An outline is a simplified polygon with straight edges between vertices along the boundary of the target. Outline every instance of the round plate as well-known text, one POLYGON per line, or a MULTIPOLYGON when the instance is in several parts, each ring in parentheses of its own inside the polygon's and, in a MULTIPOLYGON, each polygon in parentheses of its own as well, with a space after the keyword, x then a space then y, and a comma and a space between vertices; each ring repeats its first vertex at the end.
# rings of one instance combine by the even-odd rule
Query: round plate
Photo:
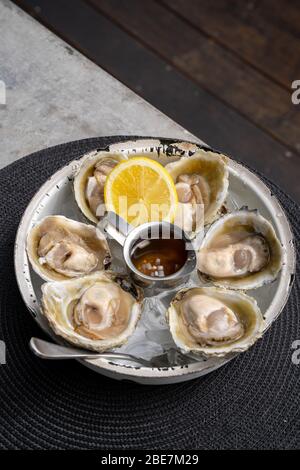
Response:
MULTIPOLYGON (((264 315, 267 329, 281 312, 288 298, 295 269, 295 257, 292 234, 285 214, 279 203, 266 186, 256 175, 240 164, 229 158, 229 191, 226 204, 229 211, 238 209, 246 205, 250 209, 256 209, 272 223, 284 249, 283 267, 276 281, 272 283, 249 292, 257 301, 264 315)), ((27 208, 20 223, 15 243, 15 270, 20 292, 28 308, 38 323, 56 342, 61 343, 61 339, 53 333, 40 309, 42 280, 33 272, 28 262, 26 252, 26 238, 29 231, 36 222, 48 215, 59 214, 77 220, 86 222, 74 200, 72 179, 80 164, 80 161, 73 161, 54 174, 40 189, 33 198, 27 208)), ((82 364, 93 369, 97 372, 116 379, 125 379, 147 384, 162 384, 186 381, 206 374, 222 366, 232 358, 222 358, 200 359, 190 356, 185 361, 179 360, 176 365, 157 368, 145 367, 119 361, 112 362, 105 359, 89 360, 81 360, 82 364)), ((169 349, 174 357, 174 345, 164 318, 164 313, 175 291, 166 291, 157 296, 146 298, 141 319, 135 333, 119 351, 126 352, 149 359, 154 356, 164 356, 169 349)), ((182 156, 190 156, 199 148, 210 150, 212 149, 194 143, 155 138, 151 139, 142 139, 130 140, 111 145, 107 148, 99 149, 114 152, 121 152, 127 155, 143 154, 164 164, 178 159, 182 156)), ((120 254, 114 246, 115 261, 112 267, 116 270, 123 270, 120 254)), ((195 275, 190 281, 190 285, 201 283, 195 275)))

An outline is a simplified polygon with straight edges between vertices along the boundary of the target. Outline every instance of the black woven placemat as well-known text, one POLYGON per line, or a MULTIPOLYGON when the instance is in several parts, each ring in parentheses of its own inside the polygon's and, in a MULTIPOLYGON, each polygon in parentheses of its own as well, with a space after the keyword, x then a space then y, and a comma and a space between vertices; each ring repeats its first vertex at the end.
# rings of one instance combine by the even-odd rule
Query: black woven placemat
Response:
MULTIPOLYGON (((114 381, 95 373, 75 362, 47 362, 34 357, 29 350, 28 343, 31 336, 44 336, 24 306, 17 288, 13 265, 13 252, 15 236, 19 221, 30 199, 45 180, 60 167, 85 152, 123 138, 91 139, 74 142, 37 152, 1 170, 0 175, 0 201, 1 209, 0 232, 0 339, 5 341, 7 349, 7 365, 0 365, 0 448, 49 449, 227 449, 300 448, 300 366, 293 365, 291 343, 300 338, 299 321, 299 281, 297 277, 288 304, 279 319, 255 346, 222 368, 202 378, 185 383, 166 386, 142 386, 134 383, 114 381)), ((272 184, 271 188, 284 207, 291 222, 297 243, 300 235, 299 207, 277 187, 272 184)))

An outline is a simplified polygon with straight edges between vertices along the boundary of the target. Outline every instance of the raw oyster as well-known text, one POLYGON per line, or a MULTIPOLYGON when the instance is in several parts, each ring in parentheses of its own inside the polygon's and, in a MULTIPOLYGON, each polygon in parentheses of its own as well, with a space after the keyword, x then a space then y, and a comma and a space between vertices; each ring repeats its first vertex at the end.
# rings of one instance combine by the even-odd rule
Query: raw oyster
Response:
POLYGON ((241 352, 247 350, 262 334, 264 324, 262 314, 254 299, 241 292, 212 287, 196 287, 179 291, 173 300, 167 312, 167 318, 172 336, 177 346, 185 353, 194 352, 202 353, 208 356, 225 356, 231 353, 241 352))
POLYGON ((208 151, 200 150, 190 157, 183 157, 178 161, 167 164, 166 168, 174 180, 177 191, 179 203, 176 220, 177 225, 181 226, 192 238, 200 231, 204 225, 211 223, 217 216, 221 208, 225 201, 228 189, 228 177, 227 158, 223 155, 208 151))
POLYGON ((29 233, 27 240, 27 251, 29 259, 34 270, 45 280, 62 280, 70 278, 82 276, 106 268, 110 263, 110 251, 106 240, 102 233, 93 226, 84 224, 67 218, 63 216, 48 216, 34 226, 29 233))
POLYGON ((104 214, 104 187, 107 176, 114 167, 121 161, 127 159, 127 157, 121 154, 113 154, 106 152, 97 152, 92 152, 83 158, 81 165, 74 179, 74 189, 76 202, 83 213, 90 221, 97 223, 104 214))
POLYGON ((282 247, 271 224, 256 211, 251 211, 244 209, 226 215, 214 223, 208 231, 197 254, 197 265, 199 272, 206 275, 217 285, 237 289, 251 289, 256 288, 275 279, 282 266, 282 247))
POLYGON ((43 295, 42 300, 43 311, 55 333, 75 345, 88 349, 101 352, 122 345, 134 331, 141 312, 141 291, 131 284, 125 276, 107 271, 102 271, 85 276, 81 278, 58 282, 50 282, 43 285, 42 290, 43 295))

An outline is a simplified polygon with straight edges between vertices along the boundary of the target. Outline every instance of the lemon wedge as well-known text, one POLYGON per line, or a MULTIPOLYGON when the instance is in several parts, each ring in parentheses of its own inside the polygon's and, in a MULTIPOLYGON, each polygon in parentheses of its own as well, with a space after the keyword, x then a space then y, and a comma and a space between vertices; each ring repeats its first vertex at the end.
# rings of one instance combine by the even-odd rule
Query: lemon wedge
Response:
POLYGON ((147 222, 158 221, 164 220, 169 222, 173 221, 175 216, 178 202, 176 189, 172 178, 163 166, 159 163, 149 158, 138 156, 121 162, 111 171, 106 180, 104 191, 105 204, 108 211, 113 211, 124 219, 133 226, 137 226, 147 222))

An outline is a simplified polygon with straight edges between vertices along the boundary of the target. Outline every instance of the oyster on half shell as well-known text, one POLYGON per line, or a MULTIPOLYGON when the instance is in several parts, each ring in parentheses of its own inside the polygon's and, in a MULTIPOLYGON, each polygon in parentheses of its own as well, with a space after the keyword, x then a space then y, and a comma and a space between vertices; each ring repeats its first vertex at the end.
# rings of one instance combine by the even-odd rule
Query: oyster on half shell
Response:
POLYGON ((262 315, 255 300, 242 292, 212 287, 195 287, 179 291, 171 303, 167 313, 167 318, 172 336, 179 349, 186 353, 192 352, 197 353, 202 353, 208 356, 222 357, 232 353, 242 352, 246 350, 262 335, 264 323, 262 315))
POLYGON ((93 226, 84 224, 67 218, 63 216, 47 216, 34 226, 30 231, 27 238, 27 253, 33 269, 45 280, 62 280, 82 276, 92 272, 107 268, 111 261, 110 251, 106 240, 102 233, 93 226))
POLYGON ((102 271, 85 276, 81 278, 58 282, 50 282, 43 285, 42 290, 43 295, 42 300, 43 312, 55 333, 76 346, 100 352, 119 346, 125 343, 134 331, 141 312, 141 291, 130 282, 126 276, 106 271, 102 271))
POLYGON ((245 208, 238 211, 225 215, 213 224, 208 231, 197 254, 197 267, 200 273, 206 275, 216 285, 237 289, 252 289, 274 280, 280 271, 282 264, 283 252, 282 247, 271 224, 256 211, 250 211, 245 208))
POLYGON ((74 178, 74 190, 76 202, 84 215, 91 221, 97 223, 104 214, 104 187, 106 178, 113 168, 121 161, 127 159, 126 155, 121 154, 97 151, 88 154, 82 159, 80 167, 74 178))
POLYGON ((223 155, 206 150, 200 150, 190 157, 183 157, 178 161, 167 164, 165 168, 173 178, 177 192, 179 202, 176 219, 176 224, 185 230, 192 238, 201 230, 203 226, 212 222, 217 216, 225 201, 228 189, 228 177, 227 158, 223 155))

